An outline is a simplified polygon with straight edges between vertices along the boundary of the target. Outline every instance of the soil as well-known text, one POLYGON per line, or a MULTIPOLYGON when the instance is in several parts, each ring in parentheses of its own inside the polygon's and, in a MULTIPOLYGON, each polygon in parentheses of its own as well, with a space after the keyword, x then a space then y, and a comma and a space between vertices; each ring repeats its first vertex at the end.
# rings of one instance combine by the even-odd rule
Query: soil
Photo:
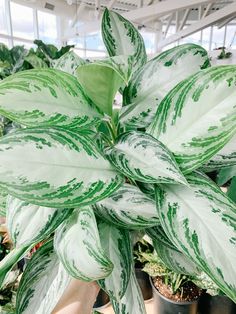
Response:
POLYGON ((203 290, 199 288, 191 282, 189 282, 185 283, 182 287, 181 292, 177 292, 176 294, 172 294, 172 292, 170 286, 165 285, 163 282, 161 277, 157 277, 153 278, 153 283, 155 287, 156 287, 160 294, 169 299, 176 302, 189 302, 198 300, 203 291, 203 290))

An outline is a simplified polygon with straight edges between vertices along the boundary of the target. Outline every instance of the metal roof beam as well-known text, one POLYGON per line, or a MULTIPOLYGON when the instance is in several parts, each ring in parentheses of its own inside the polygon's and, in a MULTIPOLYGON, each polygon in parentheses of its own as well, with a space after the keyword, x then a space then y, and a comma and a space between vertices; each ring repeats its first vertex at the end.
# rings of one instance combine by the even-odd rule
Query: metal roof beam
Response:
POLYGON ((232 12, 236 12, 236 2, 226 6, 219 10, 214 13, 211 14, 197 22, 196 22, 183 30, 167 38, 161 42, 159 44, 159 49, 167 45, 177 41, 194 33, 207 27, 212 25, 218 21, 222 20, 222 18, 226 18, 232 16, 232 12))
POLYGON ((184 26, 186 23, 188 17, 191 10, 189 7, 188 9, 186 9, 183 17, 178 29, 178 31, 182 30, 184 26))
POLYGON ((176 12, 176 11, 185 9, 200 5, 206 3, 212 2, 216 2, 218 0, 177 0, 179 1, 173 0, 166 0, 168 1, 159 2, 156 4, 154 4, 133 10, 130 11, 123 14, 123 16, 129 20, 134 21, 145 18, 148 18, 152 16, 160 17, 169 13, 176 12))

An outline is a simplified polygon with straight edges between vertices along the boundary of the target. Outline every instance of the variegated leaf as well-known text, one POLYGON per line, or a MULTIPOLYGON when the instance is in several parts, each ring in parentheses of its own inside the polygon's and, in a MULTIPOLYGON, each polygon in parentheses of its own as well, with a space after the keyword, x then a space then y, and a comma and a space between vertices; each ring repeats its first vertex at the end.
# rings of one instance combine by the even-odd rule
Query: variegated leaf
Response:
POLYGON ((57 69, 68 73, 75 76, 77 67, 86 64, 86 62, 75 53, 73 51, 69 51, 63 55, 58 59, 54 61, 53 66, 54 69, 57 69))
POLYGON ((73 209, 58 209, 29 204, 25 202, 11 196, 8 196, 7 203, 7 226, 9 233, 11 239, 15 247, 19 247, 32 244, 33 243, 37 243, 48 237, 63 221, 71 215, 73 209))
POLYGON ((0 186, 6 189, 8 193, 28 202, 42 206, 58 208, 74 207, 78 205, 94 203, 110 195, 123 183, 123 179, 112 167, 108 161, 104 159, 89 136, 84 133, 73 132, 69 129, 57 128, 34 128, 17 131, 0 139, 0 186))
POLYGON ((146 311, 144 302, 140 288, 135 275, 134 270, 132 270, 128 286, 125 294, 123 297, 119 302, 113 301, 112 304, 115 314, 146 314, 146 311))
POLYGON ((119 229, 110 224, 108 224, 101 222, 98 226, 100 237, 101 245, 107 255, 113 264, 114 268, 111 274, 103 280, 99 280, 99 284, 102 289, 106 291, 110 298, 119 302, 124 295, 126 291, 129 282, 131 270, 131 262, 133 258, 131 245, 130 240, 129 232, 123 229, 119 229))
POLYGON ((113 224, 119 227, 127 229, 139 229, 151 227, 155 225, 159 224, 159 219, 157 213, 155 201, 147 195, 143 194, 138 188, 129 184, 125 184, 109 197, 101 201, 96 203, 93 207, 96 214, 108 223, 113 224))
POLYGON ((180 83, 168 93, 159 106, 156 113, 155 119, 147 131, 164 144, 174 153, 176 160, 179 164, 181 169, 184 173, 188 173, 204 164, 223 147, 232 138, 236 131, 236 108, 235 104, 236 98, 236 91, 235 87, 236 79, 236 66, 218 66, 200 71, 191 77, 180 83))
POLYGON ((217 176, 217 184, 221 186, 222 185, 229 181, 229 180, 235 176, 236 176, 236 164, 235 166, 229 167, 225 167, 220 170, 217 176))
POLYGON ((209 171, 222 168, 223 167, 225 167, 236 166, 236 136, 234 136, 217 154, 212 157, 207 164, 203 166, 203 169, 209 171))
POLYGON ((161 223, 168 236, 177 248, 195 262, 203 271, 207 273, 223 292, 235 302, 236 300, 236 271, 235 267, 236 253, 236 205, 210 180, 206 176, 198 174, 192 174, 187 177, 190 187, 167 185, 163 185, 164 195, 164 204, 159 212, 161 223))
POLYGON ((22 71, 7 78, 0 82, 0 114, 23 125, 33 127, 37 126, 66 125, 71 125, 77 128, 88 127, 94 124, 101 116, 101 115, 85 94, 75 77, 59 70, 51 69, 36 69, 34 70, 22 71))
POLYGON ((121 111, 121 123, 130 128, 136 128, 147 127, 152 121, 158 106, 163 99, 172 88, 184 79, 209 65, 209 61, 207 51, 203 48, 194 44, 183 44, 163 52, 155 58, 151 60, 138 71, 130 83, 124 94, 125 98, 125 103, 130 106, 123 107, 121 111))
POLYGON ((139 68, 146 63, 147 58, 145 48, 144 42, 141 36, 134 26, 127 20, 120 15, 112 11, 105 9, 103 16, 102 23, 102 34, 105 45, 110 56, 115 56, 122 55, 133 56, 133 60, 131 69, 133 73, 139 68))
POLYGON ((48 68, 48 66, 46 62, 41 58, 37 56, 35 52, 30 52, 24 59, 24 61, 28 62, 33 68, 40 68, 38 69, 44 68, 48 68))
POLYGON ((112 117, 112 109, 115 96, 119 88, 129 79, 130 75, 130 71, 129 66, 131 58, 127 56, 118 56, 115 57, 92 63, 87 64, 79 67, 76 72, 77 79, 90 99, 94 102, 101 111, 112 117))
POLYGON ((71 279, 63 267, 53 249, 53 240, 46 243, 36 251, 27 266, 24 272, 17 292, 16 307, 16 314, 47 314, 51 313, 67 287, 71 279))
POLYGON ((236 203, 236 176, 232 178, 230 185, 227 192, 227 196, 233 201, 236 203))
POLYGON ((123 134, 118 138, 116 144, 111 148, 106 151, 107 157, 116 168, 126 176, 138 181, 148 183, 177 183, 186 184, 186 181, 179 168, 171 152, 160 142, 148 134, 136 131, 132 131, 123 134))
POLYGON ((8 195, 6 191, 2 189, 0 189, 0 217, 5 217, 6 215, 6 203, 7 195, 8 195))
POLYGON ((167 267, 175 272, 192 276, 198 275, 200 272, 196 265, 189 257, 185 255, 176 248, 166 235, 164 231, 161 226, 157 226, 146 230, 147 234, 152 240, 154 248, 160 258, 167 267))
POLYGON ((26 253, 28 251, 38 243, 51 235, 54 231, 65 219, 71 215, 72 211, 71 209, 56 209, 32 205, 13 197, 8 196, 6 207, 7 225, 10 237, 15 248, 0 262, 0 285, 1 285, 6 275, 11 269, 26 253))
POLYGON ((113 268, 113 265, 105 253, 101 245, 98 231, 95 217, 92 209, 88 207, 82 209, 76 210, 74 212, 56 231, 54 238, 54 248, 58 255, 60 260, 67 271, 72 277, 86 281, 92 281, 105 278, 110 274, 113 268))

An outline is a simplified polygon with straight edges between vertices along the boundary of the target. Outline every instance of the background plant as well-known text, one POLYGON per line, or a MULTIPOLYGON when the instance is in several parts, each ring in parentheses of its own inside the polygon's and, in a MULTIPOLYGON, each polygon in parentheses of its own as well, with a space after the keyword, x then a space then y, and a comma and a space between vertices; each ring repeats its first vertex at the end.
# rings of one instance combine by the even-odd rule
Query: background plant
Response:
POLYGON ((145 308, 134 273, 132 249, 130 234, 133 230, 143 230, 152 238, 155 249, 162 260, 169 269, 185 275, 197 276, 206 273, 226 295, 236 302, 235 261, 235 229, 236 213, 235 204, 203 172, 235 164, 235 158, 224 150, 226 146, 231 147, 236 130, 235 88, 236 66, 210 67, 207 52, 198 45, 188 44, 167 50, 148 62, 142 38, 132 24, 116 13, 106 10, 103 16, 102 33, 110 58, 86 64, 69 52, 61 57, 58 68, 23 71, 10 76, 0 83, 0 113, 24 127, 3 137, 0 142, 0 188, 9 194, 6 207, 7 223, 15 249, 0 263, 0 282, 3 283, 6 275, 20 258, 38 242, 46 240, 45 244, 34 254, 23 275, 17 294, 16 313, 50 313, 70 281, 71 276, 88 281, 97 280, 99 284, 110 296, 115 313, 145 313, 145 308), (117 91, 123 95, 122 109, 117 112, 112 106, 117 91), (49 238, 54 233, 54 239, 49 238))

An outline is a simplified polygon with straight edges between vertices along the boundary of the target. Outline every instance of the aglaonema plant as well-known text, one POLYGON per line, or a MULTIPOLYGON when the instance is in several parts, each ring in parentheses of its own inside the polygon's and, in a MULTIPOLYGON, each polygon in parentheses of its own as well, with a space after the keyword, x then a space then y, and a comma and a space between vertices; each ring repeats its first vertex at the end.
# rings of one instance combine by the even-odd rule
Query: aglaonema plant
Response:
MULTIPOLYGON (((33 246, 44 239, 46 243, 36 252, 23 274, 17 297, 16 313, 50 313, 59 299, 72 277, 87 281, 96 281, 110 296, 115 313, 144 314, 145 308, 134 273, 131 239, 132 230, 146 231, 152 238, 159 255, 165 264, 176 272, 197 277, 204 273, 232 300, 236 302, 236 270, 234 266, 236 258, 236 205, 202 171, 208 167, 224 166, 227 156, 220 157, 225 146, 229 144, 236 132, 236 66, 210 67, 207 52, 199 45, 187 44, 165 51, 148 62, 143 40, 133 25, 118 14, 105 10, 102 22, 102 33, 110 58, 85 64, 71 53, 63 56, 58 69, 30 70, 12 75, 0 83, 0 114, 22 125, 21 129, 0 139, 0 188, 10 195, 7 200, 7 223, 15 248, 0 264, 0 282, 2 283, 14 264, 33 246), (118 92, 123 96, 123 106, 118 112, 113 107, 114 98, 118 92)), ((229 163, 236 164, 236 158, 231 158, 229 163)))

